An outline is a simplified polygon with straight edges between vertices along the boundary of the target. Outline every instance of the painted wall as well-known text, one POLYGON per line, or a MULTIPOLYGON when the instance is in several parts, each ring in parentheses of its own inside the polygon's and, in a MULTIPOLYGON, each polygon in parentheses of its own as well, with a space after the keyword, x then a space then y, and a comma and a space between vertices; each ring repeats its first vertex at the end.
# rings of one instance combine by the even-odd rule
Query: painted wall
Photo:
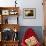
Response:
POLYGON ((23 26, 43 26, 44 22, 43 24, 43 16, 44 18, 43 13, 43 9, 42 2, 44 1, 40 0, 23 0, 25 1, 22 0, 17 2, 20 2, 20 5, 21 9, 20 7, 21 13, 20 11, 20 16, 19 20, 20 20, 19 24, 23 26), (24 19, 23 14, 24 16, 23 12, 23 8, 36 8, 36 19, 24 19))
MULTIPOLYGON (((32 27, 35 31, 37 34, 41 42, 44 40, 42 39, 43 38, 43 34, 42 33, 43 33, 42 27, 38 27, 38 26, 43 26, 44 23, 43 23, 44 18, 43 18, 44 16, 43 16, 43 6, 42 6, 42 2, 43 2, 42 0, 17 0, 18 5, 17 6, 19 6, 21 8, 19 9, 19 14, 20 16, 19 16, 19 24, 20 24, 20 26, 34 26, 34 27, 32 27), (36 8, 36 19, 24 19, 24 17, 23 17, 24 14, 23 14, 23 8, 36 8), (35 26, 36 26, 36 27, 35 26)), ((5 7, 10 7, 10 6, 12 7, 15 6, 15 3, 14 2, 15 0, 0 0, 0 7, 4 7, 5 6, 5 7)), ((20 39, 21 40, 22 36, 26 28, 27 29, 27 27, 21 27, 21 29, 20 29, 20 36, 21 36, 20 39), (22 34, 22 35, 21 34, 22 34)), ((9 23, 11 20, 12 17, 9 17, 9 23)), ((14 21, 13 22, 14 22, 14 21)))
POLYGON ((15 5, 14 1, 16 0, 0 0, 0 6, 3 7, 11 7, 15 5))
MULTIPOLYGON (((17 0, 17 2, 18 4, 16 5, 20 7, 19 15, 20 13, 19 20, 19 24, 22 26, 43 26, 44 22, 43 24, 43 9, 42 2, 44 1, 40 0, 17 0), (24 16, 23 12, 23 8, 36 8, 36 19, 24 19, 23 14, 24 16)), ((8 0, 10 1, 6 0, 0 0, 0 6, 2 7, 6 6, 5 7, 15 6, 15 5, 14 1, 16 0, 8 0)))

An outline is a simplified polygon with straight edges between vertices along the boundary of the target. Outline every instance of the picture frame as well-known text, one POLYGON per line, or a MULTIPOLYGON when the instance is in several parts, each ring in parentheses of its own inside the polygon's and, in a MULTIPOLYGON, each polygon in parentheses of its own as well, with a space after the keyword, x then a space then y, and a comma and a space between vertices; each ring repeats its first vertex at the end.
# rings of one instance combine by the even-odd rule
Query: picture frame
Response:
POLYGON ((2 10, 2 15, 9 15, 9 10, 2 10))
POLYGON ((36 8, 24 8, 23 10, 24 14, 24 18, 27 19, 35 19, 36 17, 36 8))

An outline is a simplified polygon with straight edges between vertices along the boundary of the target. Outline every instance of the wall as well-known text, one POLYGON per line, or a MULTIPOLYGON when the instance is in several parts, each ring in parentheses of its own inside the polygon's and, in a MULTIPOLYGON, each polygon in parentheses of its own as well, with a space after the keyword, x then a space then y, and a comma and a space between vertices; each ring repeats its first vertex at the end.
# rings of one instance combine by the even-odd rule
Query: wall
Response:
MULTIPOLYGON (((42 0, 17 0, 18 5, 17 6, 19 6, 21 8, 19 9, 19 14, 20 16, 19 16, 19 24, 20 24, 20 26, 23 26, 23 27, 20 27, 21 28, 19 34, 20 37, 19 38, 20 38, 20 41, 23 35, 23 34, 26 31, 27 28, 29 28, 29 27, 26 27, 26 26, 29 26, 34 29, 35 32, 36 32, 39 38, 40 42, 43 42, 43 30, 42 30, 42 26, 44 26, 43 20, 44 20, 44 16, 43 16, 43 6, 42 6, 42 3, 43 1, 42 0), (24 19, 23 15, 25 15, 23 14, 23 8, 36 8, 36 19, 24 19), (25 27, 24 26, 25 26, 25 27), (31 26, 32 26, 32 27, 31 26)), ((0 0, 0 7, 4 7, 5 6, 5 7, 12 7, 15 6, 15 3, 14 2, 15 0, 0 0)), ((12 17, 9 17, 9 20, 8 20, 10 22, 10 21, 15 23, 14 21, 11 21, 12 17)), ((13 17, 14 19, 15 17, 13 17)))
POLYGON ((43 26, 44 22, 43 24, 43 11, 42 0, 24 0, 26 1, 20 0, 22 1, 17 1, 20 2, 21 9, 20 7, 21 10, 20 15, 19 21, 20 20, 19 24, 23 26, 43 26), (24 15, 23 12, 23 8, 36 8, 36 19, 24 19, 23 16, 24 15))
MULTIPOLYGON (((18 0, 17 1, 18 5, 16 5, 20 7, 19 15, 20 13, 19 20, 19 24, 22 26, 43 26, 44 22, 43 24, 43 9, 42 2, 44 1, 40 0, 20 0, 22 1, 18 0), (36 8, 36 19, 24 19, 23 14, 24 16, 23 12, 23 8, 36 8)), ((0 6, 2 7, 6 6, 4 7, 15 6, 15 5, 14 1, 16 0, 8 0, 10 1, 6 0, 0 0, 0 6)))
POLYGON ((15 3, 13 2, 16 0, 0 0, 0 6, 3 7, 10 7, 14 6, 15 3))

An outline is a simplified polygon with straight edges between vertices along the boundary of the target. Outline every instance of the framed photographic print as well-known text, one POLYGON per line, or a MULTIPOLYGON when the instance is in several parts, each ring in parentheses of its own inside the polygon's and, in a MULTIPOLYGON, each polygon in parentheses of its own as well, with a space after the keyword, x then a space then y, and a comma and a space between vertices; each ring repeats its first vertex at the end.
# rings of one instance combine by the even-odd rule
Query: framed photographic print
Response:
POLYGON ((9 15, 9 10, 2 10, 2 15, 9 15))
POLYGON ((24 11, 24 18, 31 19, 35 19, 36 17, 36 8, 25 8, 23 9, 24 11))

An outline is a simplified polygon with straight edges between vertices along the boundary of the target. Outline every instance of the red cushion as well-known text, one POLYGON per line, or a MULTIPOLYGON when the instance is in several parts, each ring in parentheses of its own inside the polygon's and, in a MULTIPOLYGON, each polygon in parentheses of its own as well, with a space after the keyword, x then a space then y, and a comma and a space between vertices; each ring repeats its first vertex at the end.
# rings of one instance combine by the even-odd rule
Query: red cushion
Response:
POLYGON ((36 37, 37 36, 35 32, 34 32, 32 28, 28 28, 25 33, 24 37, 22 39, 22 43, 21 41, 22 46, 26 46, 25 39, 29 39, 27 38, 34 36, 36 37))

